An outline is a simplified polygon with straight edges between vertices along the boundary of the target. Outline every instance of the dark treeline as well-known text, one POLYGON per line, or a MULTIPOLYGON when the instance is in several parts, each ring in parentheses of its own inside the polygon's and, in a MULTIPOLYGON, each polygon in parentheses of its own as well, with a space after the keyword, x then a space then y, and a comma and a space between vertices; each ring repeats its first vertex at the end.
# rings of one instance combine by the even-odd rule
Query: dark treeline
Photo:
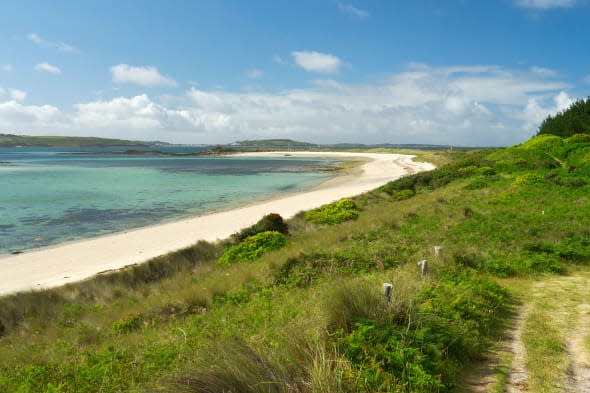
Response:
POLYGON ((581 99, 575 102, 567 109, 558 113, 554 116, 548 116, 542 123, 539 129, 538 135, 545 134, 550 134, 564 137, 568 137, 577 134, 590 134, 590 97, 586 99, 581 99))

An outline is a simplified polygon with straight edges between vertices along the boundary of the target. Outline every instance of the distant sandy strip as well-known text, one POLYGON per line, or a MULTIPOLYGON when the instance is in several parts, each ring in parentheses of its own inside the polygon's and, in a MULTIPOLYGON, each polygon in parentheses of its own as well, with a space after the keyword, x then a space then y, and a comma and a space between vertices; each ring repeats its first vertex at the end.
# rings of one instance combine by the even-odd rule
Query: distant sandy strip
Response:
POLYGON ((189 246, 200 240, 213 241, 226 238, 237 231, 258 221, 263 215, 274 212, 288 219, 301 211, 308 210, 339 199, 365 193, 401 176, 435 168, 432 164, 412 162, 412 156, 392 154, 305 152, 274 152, 270 153, 247 153, 243 155, 262 156, 329 157, 363 158, 368 161, 350 174, 334 178, 309 191, 283 195, 247 206, 182 220, 64 244, 52 247, 29 251, 22 254, 0 258, 0 295, 29 290, 49 288, 85 279, 105 271, 120 269, 126 266, 147 261, 152 258, 189 246))

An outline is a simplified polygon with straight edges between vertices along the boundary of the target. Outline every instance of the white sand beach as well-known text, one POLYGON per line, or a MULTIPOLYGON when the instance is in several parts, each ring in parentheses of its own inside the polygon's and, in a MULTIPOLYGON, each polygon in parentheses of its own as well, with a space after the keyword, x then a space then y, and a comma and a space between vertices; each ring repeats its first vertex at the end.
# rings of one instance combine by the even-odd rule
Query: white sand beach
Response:
POLYGON ((411 161, 413 156, 394 154, 304 152, 274 152, 270 153, 244 153, 259 156, 307 156, 360 158, 368 161, 349 174, 328 180, 316 188, 305 192, 287 194, 246 206, 187 219, 64 244, 52 247, 28 251, 22 254, 0 258, 0 295, 30 290, 50 288, 86 279, 102 272, 119 269, 131 265, 144 262, 150 259, 191 245, 200 240, 213 241, 225 238, 243 228, 255 224, 264 214, 277 213, 287 219, 301 211, 311 209, 344 197, 354 196, 376 188, 390 181, 405 175, 435 168, 430 164, 411 161))

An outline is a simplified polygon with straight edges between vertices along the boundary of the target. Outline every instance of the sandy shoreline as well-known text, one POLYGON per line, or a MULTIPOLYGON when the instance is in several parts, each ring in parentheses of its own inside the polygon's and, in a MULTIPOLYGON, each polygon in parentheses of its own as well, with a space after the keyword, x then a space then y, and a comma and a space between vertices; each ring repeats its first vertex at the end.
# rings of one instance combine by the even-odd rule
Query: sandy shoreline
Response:
POLYGON ((48 288, 86 279, 104 271, 119 269, 126 266, 147 261, 152 258, 189 246, 200 240, 213 241, 225 238, 243 228, 253 224, 264 215, 272 212, 281 214, 285 218, 289 218, 303 210, 308 210, 344 197, 354 196, 373 189, 404 175, 434 168, 431 164, 412 162, 412 156, 391 154, 305 152, 275 152, 271 153, 244 153, 244 155, 269 156, 295 156, 348 157, 369 159, 361 167, 359 173, 334 178, 309 191, 280 196, 273 199, 234 209, 108 235, 30 251, 22 254, 0 258, 0 295, 29 290, 48 288))

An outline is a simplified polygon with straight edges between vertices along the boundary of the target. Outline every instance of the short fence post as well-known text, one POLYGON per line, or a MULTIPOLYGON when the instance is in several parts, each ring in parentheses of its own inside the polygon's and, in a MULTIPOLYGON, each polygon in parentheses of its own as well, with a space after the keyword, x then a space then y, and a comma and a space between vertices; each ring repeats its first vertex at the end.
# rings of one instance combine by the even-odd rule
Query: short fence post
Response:
POLYGON ((428 263, 427 260, 422 260, 417 263, 417 264, 420 268, 422 278, 423 277, 427 275, 429 271, 428 267, 428 263))
POLYGON ((434 250, 435 256, 437 260, 442 260, 443 258, 443 246, 434 246, 434 250))
POLYGON ((392 295, 393 289, 393 284, 389 283, 383 283, 383 297, 386 303, 390 303, 392 295))

